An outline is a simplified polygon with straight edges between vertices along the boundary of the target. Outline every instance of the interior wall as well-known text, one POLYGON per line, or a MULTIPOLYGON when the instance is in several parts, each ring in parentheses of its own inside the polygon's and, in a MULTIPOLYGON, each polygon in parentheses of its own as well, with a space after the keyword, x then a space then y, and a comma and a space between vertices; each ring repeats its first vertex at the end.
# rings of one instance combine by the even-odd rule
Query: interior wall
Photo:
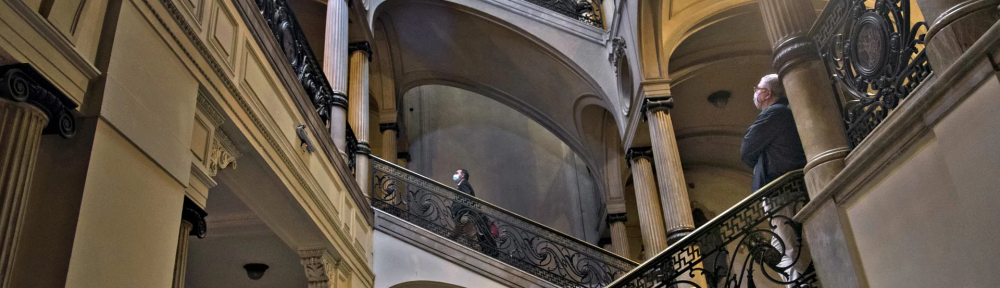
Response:
POLYGON ((405 287, 433 287, 431 286, 409 286, 405 283, 422 282, 428 282, 447 283, 455 286, 443 286, 450 287, 502 288, 506 286, 449 261, 376 230, 374 234, 374 240, 375 254, 373 264, 373 270, 377 275, 374 288, 405 287))
POLYGON ((1000 170, 1000 151, 996 148, 1000 140, 1000 101, 996 101, 996 95, 1000 95, 1000 83, 993 77, 933 127, 929 135, 915 144, 890 167, 881 181, 872 184, 865 194, 856 196, 845 208, 854 236, 863 271, 866 275, 870 287, 991 287, 1000 282, 1000 274, 982 272, 1000 270, 1000 221, 996 211, 1000 211, 1000 197, 997 193, 1000 182, 996 172, 1000 170))
POLYGON ((469 91, 446 86, 426 85, 409 90, 404 96, 403 116, 406 123, 412 161, 409 166, 414 171, 448 185, 455 185, 451 177, 457 169, 467 168, 471 176, 470 182, 475 190, 477 197, 573 236, 594 243, 599 239, 598 231, 603 222, 600 218, 602 201, 587 167, 579 156, 552 133, 522 114, 489 98, 469 91))

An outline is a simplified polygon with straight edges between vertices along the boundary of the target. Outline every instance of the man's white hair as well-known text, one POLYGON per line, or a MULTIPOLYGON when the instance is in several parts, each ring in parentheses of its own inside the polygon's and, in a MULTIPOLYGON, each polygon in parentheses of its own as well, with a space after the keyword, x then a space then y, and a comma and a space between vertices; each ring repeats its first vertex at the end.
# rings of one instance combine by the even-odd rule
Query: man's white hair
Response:
POLYGON ((760 88, 766 88, 770 90, 772 94, 776 97, 785 97, 785 90, 777 74, 769 74, 762 77, 762 81, 765 86, 760 88))

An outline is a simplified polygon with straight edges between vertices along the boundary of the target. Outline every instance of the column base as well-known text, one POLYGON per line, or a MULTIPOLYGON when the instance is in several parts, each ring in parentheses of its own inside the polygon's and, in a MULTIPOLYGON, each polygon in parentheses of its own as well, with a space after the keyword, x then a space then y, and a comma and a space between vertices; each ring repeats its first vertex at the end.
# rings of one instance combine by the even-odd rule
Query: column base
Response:
POLYGON ((997 8, 998 0, 973 0, 964 2, 949 9, 940 15, 935 22, 928 30, 926 37, 926 47, 928 59, 935 71, 945 71, 996 22, 1000 19, 1000 13, 997 8))

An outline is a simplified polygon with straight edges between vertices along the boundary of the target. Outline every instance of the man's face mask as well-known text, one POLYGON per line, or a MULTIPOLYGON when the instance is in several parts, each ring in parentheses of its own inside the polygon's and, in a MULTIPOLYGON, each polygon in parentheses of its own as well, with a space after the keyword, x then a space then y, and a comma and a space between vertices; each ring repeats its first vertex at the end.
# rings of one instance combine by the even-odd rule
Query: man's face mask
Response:
POLYGON ((460 178, 461 177, 457 174, 454 174, 453 176, 453 180, 456 182, 458 182, 460 178))

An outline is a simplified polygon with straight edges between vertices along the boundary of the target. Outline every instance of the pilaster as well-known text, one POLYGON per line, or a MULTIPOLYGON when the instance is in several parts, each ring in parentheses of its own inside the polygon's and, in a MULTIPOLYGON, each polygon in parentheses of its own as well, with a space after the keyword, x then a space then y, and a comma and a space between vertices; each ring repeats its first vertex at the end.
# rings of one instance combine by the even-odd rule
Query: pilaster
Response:
POLYGON ((76 131, 76 120, 70 110, 77 106, 28 64, 14 64, 0 67, 0 202, 0 267, 0 287, 6 288, 10 286, 13 265, 18 248, 24 213, 29 197, 37 154, 40 147, 41 135, 49 133, 57 133, 66 138, 72 137, 76 131))
POLYGON ((686 183, 681 164, 671 117, 669 111, 673 106, 672 97, 657 97, 655 98, 646 98, 643 104, 642 110, 649 124, 650 136, 659 189, 659 193, 666 229, 668 243, 673 243, 694 230, 694 223, 686 183))
POLYGON ((407 151, 403 151, 401 152, 397 152, 397 162, 396 162, 400 167, 407 168, 408 170, 408 165, 411 161, 411 157, 410 155, 407 151))
POLYGON ((664 227, 664 221, 660 203, 660 198, 656 190, 656 185, 652 165, 653 154, 650 148, 633 148, 628 150, 627 159, 631 166, 636 198, 637 210, 639 217, 641 236, 643 242, 645 259, 649 259, 667 248, 667 237, 664 227))

